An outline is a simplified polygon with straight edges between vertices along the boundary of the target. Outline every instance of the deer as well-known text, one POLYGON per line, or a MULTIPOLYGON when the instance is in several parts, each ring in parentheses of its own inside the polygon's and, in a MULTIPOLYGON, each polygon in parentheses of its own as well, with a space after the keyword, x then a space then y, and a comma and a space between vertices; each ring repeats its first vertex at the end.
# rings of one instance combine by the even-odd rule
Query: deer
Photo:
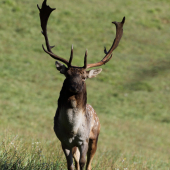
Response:
POLYGON ((91 105, 87 104, 86 79, 96 77, 103 70, 100 68, 87 71, 87 69, 94 67, 101 66, 109 62, 112 57, 112 52, 118 45, 120 41, 123 34, 123 27, 125 20, 124 16, 121 22, 112 22, 116 27, 116 36, 110 49, 107 51, 105 46, 104 49, 105 57, 100 61, 95 63, 87 64, 87 50, 85 51, 84 62, 84 66, 82 67, 72 65, 73 53, 73 46, 72 44, 70 57, 69 61, 53 53, 51 49, 55 46, 50 46, 47 34, 47 23, 50 15, 55 9, 47 5, 47 0, 44 0, 41 8, 37 5, 39 10, 40 22, 47 49, 42 45, 43 50, 54 59, 56 60, 55 64, 58 71, 65 76, 65 77, 58 101, 58 107, 54 119, 54 131, 61 143, 62 149, 66 157, 67 165, 68 170, 74 170, 73 158, 75 162, 75 166, 77 170, 83 170, 86 163, 86 170, 91 170, 91 164, 97 148, 98 139, 100 131, 100 124, 99 119, 95 111, 91 105), (87 160, 85 159, 87 155, 87 160))

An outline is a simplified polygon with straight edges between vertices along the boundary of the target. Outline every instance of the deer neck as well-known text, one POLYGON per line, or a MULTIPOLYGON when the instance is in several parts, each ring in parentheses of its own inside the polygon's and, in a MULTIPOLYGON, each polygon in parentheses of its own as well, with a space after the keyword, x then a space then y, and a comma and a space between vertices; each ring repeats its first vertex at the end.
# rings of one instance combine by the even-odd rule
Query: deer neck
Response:
POLYGON ((80 93, 73 93, 69 91, 67 86, 66 83, 63 83, 63 86, 61 90, 59 99, 58 100, 58 108, 61 109, 65 108, 66 109, 76 109, 80 110, 84 112, 86 111, 87 96, 86 89, 86 85, 84 82, 83 89, 80 93))
MULTIPOLYGON (((84 83, 84 87, 81 93, 74 94, 69 91, 67 86, 64 82, 62 89, 60 93, 60 96, 58 100, 58 107, 57 111, 58 113, 57 117, 58 121, 57 126, 61 128, 62 133, 65 133, 72 137, 76 135, 81 129, 82 125, 85 126, 86 122, 86 121, 84 118, 86 111, 86 102, 87 98, 86 93, 86 87, 84 83)), ((69 142, 70 142, 74 139, 70 137, 69 142)))

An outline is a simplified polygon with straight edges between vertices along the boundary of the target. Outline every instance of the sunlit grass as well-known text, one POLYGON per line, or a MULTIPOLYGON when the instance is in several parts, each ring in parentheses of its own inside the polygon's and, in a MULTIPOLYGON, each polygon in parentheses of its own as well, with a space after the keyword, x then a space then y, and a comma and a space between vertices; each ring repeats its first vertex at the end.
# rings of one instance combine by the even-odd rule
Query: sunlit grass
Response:
MULTIPOLYGON (((104 56, 103 50, 105 45, 108 50, 113 41, 115 34, 115 26, 110 22, 115 21, 121 21, 124 16, 126 17, 124 28, 124 34, 118 47, 114 52, 112 60, 104 66, 102 66, 103 72, 95 78, 87 81, 88 102, 93 106, 99 116, 101 124, 101 131, 99 139, 98 149, 93 162, 93 169, 157 169, 168 169, 170 166, 170 140, 169 136, 170 120, 170 80, 169 68, 170 62, 169 56, 170 36, 169 32, 170 16, 169 8, 170 4, 168 0, 158 1, 141 1, 127 0, 113 1, 107 0, 103 1, 91 0, 60 1, 48 0, 47 3, 52 7, 56 7, 49 20, 48 27, 48 32, 50 44, 56 46, 53 51, 60 56, 68 59, 70 55, 70 50, 72 43, 74 46, 74 54, 73 65, 82 66, 85 49, 88 49, 88 63, 97 62, 104 56)), ((51 166, 51 169, 58 165, 57 161, 59 157, 59 167, 66 168, 64 155, 61 149, 60 144, 53 131, 53 119, 57 105, 57 101, 64 77, 55 68, 53 59, 43 52, 41 45, 45 43, 41 32, 37 3, 41 6, 42 1, 2 0, 0 4, 0 93, 0 136, 1 148, 0 150, 1 164, 6 165, 5 161, 11 166, 16 165, 22 167, 31 166, 36 164, 28 164, 32 157, 41 169, 43 164, 51 166), (38 142, 42 152, 45 157, 40 157, 36 149, 32 151, 32 143, 38 142), (5 136, 5 129, 12 131, 5 136), (18 136, 15 141, 15 145, 9 144, 18 136), (17 146, 17 152, 14 146, 17 146), (34 153, 37 156, 33 158, 34 153)))
MULTIPOLYGON (((63 154, 59 143, 55 141, 36 139, 37 138, 31 139, 27 138, 27 141, 23 138, 17 135, 11 135, 11 132, 9 130, 4 132, 3 140, 0 143, 1 150, 0 153, 0 167, 2 170, 13 169, 17 170, 24 169, 28 170, 31 169, 51 169, 49 170, 58 169, 66 169, 66 161, 63 154)), ((100 148, 98 151, 93 162, 93 169, 98 170, 115 170, 121 169, 125 170, 130 169, 134 170, 137 169, 164 169, 169 167, 169 163, 168 160, 159 160, 158 162, 159 157, 156 153, 151 156, 149 151, 136 150, 132 150, 129 152, 116 149, 106 149, 105 151, 103 147, 102 151, 100 148)))

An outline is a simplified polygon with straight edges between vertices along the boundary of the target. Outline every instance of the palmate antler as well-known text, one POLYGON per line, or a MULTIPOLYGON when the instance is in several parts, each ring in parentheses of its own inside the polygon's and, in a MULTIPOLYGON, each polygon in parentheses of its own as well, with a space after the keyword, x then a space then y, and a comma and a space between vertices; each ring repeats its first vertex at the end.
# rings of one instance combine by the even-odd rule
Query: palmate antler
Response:
POLYGON ((50 47, 48 38, 47 33, 47 25, 48 19, 52 11, 56 9, 54 8, 52 8, 46 5, 46 1, 48 0, 44 0, 42 4, 42 8, 40 9, 41 8, 37 5, 38 8, 40 12, 40 21, 41 23, 42 33, 44 36, 46 44, 47 50, 45 49, 43 45, 42 46, 44 51, 50 55, 51 57, 64 63, 67 65, 69 65, 69 62, 66 60, 58 56, 53 53, 52 53, 51 49, 55 46, 51 46, 50 47))
MULTIPOLYGON (((75 66, 71 66, 71 64, 73 57, 73 45, 72 45, 70 58, 69 61, 60 57, 59 56, 54 54, 51 49, 55 46, 49 46, 49 42, 47 34, 47 25, 48 19, 52 11, 56 9, 54 8, 52 8, 46 5, 47 0, 44 0, 42 4, 42 8, 40 9, 41 8, 37 5, 38 8, 40 12, 40 19, 42 31, 42 33, 44 36, 46 44, 47 50, 45 49, 43 45, 42 46, 44 51, 51 56, 51 57, 64 63, 69 67, 73 67, 75 66)), ((88 68, 100 66, 106 63, 112 58, 112 54, 113 50, 117 47, 123 34, 123 25, 125 21, 125 16, 122 21, 123 22, 111 22, 116 25, 116 38, 115 38, 111 47, 107 53, 106 47, 104 50, 105 55, 106 54, 104 58, 100 61, 96 63, 88 64, 87 63, 87 51, 86 49, 84 60, 84 64, 83 68, 87 69, 88 68)))
POLYGON ((115 38, 111 47, 107 53, 106 46, 104 49, 104 53, 106 54, 104 58, 99 62, 90 64, 89 65, 88 63, 86 68, 88 68, 100 66, 106 63, 112 58, 112 54, 113 50, 117 48, 118 45, 123 34, 123 25, 125 22, 125 16, 122 20, 122 22, 111 22, 116 25, 116 38, 115 38))

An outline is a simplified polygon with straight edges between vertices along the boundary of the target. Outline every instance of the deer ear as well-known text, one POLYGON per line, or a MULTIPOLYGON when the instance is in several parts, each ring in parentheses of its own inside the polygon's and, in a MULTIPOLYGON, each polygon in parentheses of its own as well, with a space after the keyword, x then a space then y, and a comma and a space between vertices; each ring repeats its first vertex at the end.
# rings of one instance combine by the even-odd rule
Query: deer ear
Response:
POLYGON ((101 68, 99 69, 94 69, 86 72, 87 76, 87 78, 92 78, 97 76, 102 70, 101 68))
POLYGON ((65 74, 67 70, 68 69, 64 66, 66 65, 61 64, 60 62, 56 61, 55 63, 57 70, 59 70, 61 74, 65 74))

